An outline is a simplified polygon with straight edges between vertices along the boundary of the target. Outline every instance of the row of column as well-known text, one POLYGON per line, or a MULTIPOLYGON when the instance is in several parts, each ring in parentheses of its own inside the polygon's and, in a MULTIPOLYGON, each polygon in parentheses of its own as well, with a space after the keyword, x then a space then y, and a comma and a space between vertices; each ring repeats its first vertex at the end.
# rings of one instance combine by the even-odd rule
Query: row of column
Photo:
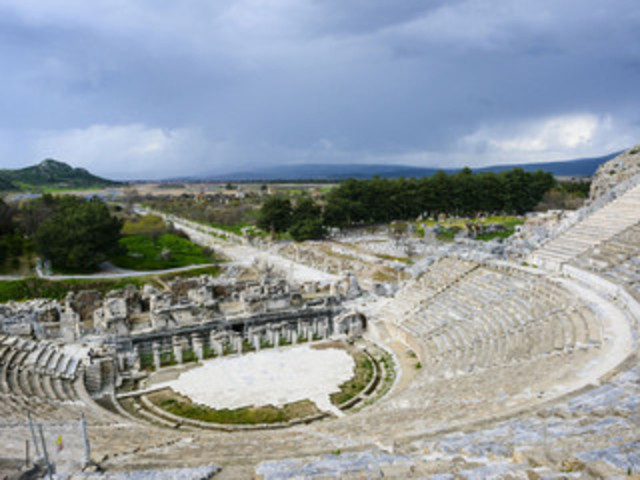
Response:
MULTIPOLYGON (((205 357, 205 343, 217 357, 232 352, 239 354, 243 353, 245 340, 250 343, 255 351, 259 351, 263 346, 263 341, 273 347, 278 347, 284 342, 288 344, 297 344, 301 337, 307 340, 320 339, 326 339, 330 333, 330 322, 328 318, 322 319, 313 319, 310 323, 299 320, 296 324, 286 323, 278 325, 270 325, 257 327, 249 326, 244 335, 229 331, 218 331, 212 330, 209 334, 208 342, 205 341, 205 336, 199 333, 194 333, 190 335, 192 351, 198 361, 202 361, 205 357)), ((184 355, 189 345, 187 337, 181 335, 172 335, 171 350, 177 364, 184 363, 184 355)), ((160 368, 162 363, 163 343, 154 340, 152 347, 153 366, 156 370, 160 368)), ((140 358, 138 349, 136 345, 136 355, 140 358)))

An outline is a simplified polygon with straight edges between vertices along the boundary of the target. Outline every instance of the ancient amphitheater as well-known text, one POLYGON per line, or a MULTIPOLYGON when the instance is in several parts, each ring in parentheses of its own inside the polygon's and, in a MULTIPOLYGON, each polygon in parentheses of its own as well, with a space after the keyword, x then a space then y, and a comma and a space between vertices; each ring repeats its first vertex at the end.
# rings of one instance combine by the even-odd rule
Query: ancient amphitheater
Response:
MULTIPOLYGON (((256 282, 229 277, 222 295, 220 280, 199 279, 198 283, 173 287, 187 289, 190 303, 172 301, 171 294, 150 288, 94 301, 89 331, 87 315, 72 296, 63 306, 32 302, 27 306, 11 305, 3 310, 5 334, 0 341, 0 458, 23 459, 26 440, 32 438, 26 412, 43 428, 51 446, 62 434, 65 448, 55 454, 60 476, 107 478, 387 478, 484 479, 620 478, 640 475, 640 365, 638 361, 638 323, 640 315, 640 149, 636 148, 598 171, 590 202, 524 248, 525 231, 519 235, 519 256, 478 255, 467 247, 431 254, 412 269, 399 270, 392 259, 375 256, 381 242, 339 242, 340 255, 331 256, 331 248, 306 246, 287 253, 277 249, 261 253, 273 261, 278 256, 288 275, 298 263, 304 275, 316 275, 314 282, 283 281, 274 271, 256 282), (146 362, 160 370, 167 351, 181 362, 186 351, 200 359, 214 350, 241 353, 245 345, 295 343, 299 335, 321 341, 328 336, 358 337, 364 329, 364 338, 392 356, 396 377, 387 393, 344 413, 275 429, 215 429, 168 416, 139 400, 136 415, 121 405, 127 395, 113 386, 139 372, 146 362), (85 415, 91 446, 91 457, 105 473, 81 472, 85 458, 79 417, 85 415), (383 285, 365 277, 366 263, 398 273, 396 280, 383 285), (334 281, 335 263, 348 261, 355 276, 334 281), (109 340, 100 347, 85 340, 100 333, 109 340), (315 249, 313 257, 301 254, 302 248, 315 249), (53 310, 61 312, 56 322, 48 318, 53 310), (137 331, 136 322, 151 326, 137 331), (47 334, 47 329, 58 329, 56 336, 47 334)), ((175 221, 199 241, 213 244, 238 260, 260 253, 245 245, 226 245, 194 226, 175 221)))

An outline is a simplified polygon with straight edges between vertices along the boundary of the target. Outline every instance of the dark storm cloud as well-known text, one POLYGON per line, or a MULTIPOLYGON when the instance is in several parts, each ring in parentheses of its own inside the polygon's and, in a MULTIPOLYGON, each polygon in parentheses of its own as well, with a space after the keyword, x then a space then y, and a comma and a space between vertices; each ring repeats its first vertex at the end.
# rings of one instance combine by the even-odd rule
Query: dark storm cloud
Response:
POLYGON ((423 1, 253 0, 201 2, 106 0, 0 1, 0 155, 2 166, 24 165, 50 155, 112 176, 143 177, 240 169, 255 163, 366 161, 398 162, 428 165, 476 165, 495 162, 543 160, 606 153, 640 141, 640 68, 640 5, 636 0, 526 1, 423 1))

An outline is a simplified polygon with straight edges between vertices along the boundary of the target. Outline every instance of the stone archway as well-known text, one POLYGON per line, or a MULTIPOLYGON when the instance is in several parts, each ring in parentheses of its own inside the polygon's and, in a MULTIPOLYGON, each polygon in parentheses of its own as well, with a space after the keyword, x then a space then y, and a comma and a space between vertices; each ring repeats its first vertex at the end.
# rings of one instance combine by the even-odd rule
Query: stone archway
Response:
POLYGON ((344 313, 335 318, 334 323, 334 333, 347 335, 348 337, 353 338, 361 336, 366 329, 367 325, 367 320, 365 315, 358 311, 353 310, 344 313))

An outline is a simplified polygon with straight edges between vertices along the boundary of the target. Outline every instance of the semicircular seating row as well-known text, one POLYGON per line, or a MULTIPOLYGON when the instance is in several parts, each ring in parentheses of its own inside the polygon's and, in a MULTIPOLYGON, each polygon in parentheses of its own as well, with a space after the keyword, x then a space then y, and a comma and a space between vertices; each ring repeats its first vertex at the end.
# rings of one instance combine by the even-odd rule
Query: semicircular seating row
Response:
POLYGON ((24 420, 30 411, 34 417, 44 420, 57 421, 77 419, 82 411, 92 423, 100 423, 112 421, 113 417, 110 413, 94 406, 85 388, 84 383, 82 363, 86 357, 86 349, 72 349, 46 341, 40 341, 10 336, 0 336, 0 418, 15 420, 24 420))
POLYGON ((401 300, 393 303, 391 320, 420 342, 423 352, 423 367, 434 377, 446 377, 529 360, 537 357, 599 346, 602 341, 602 326, 599 318, 589 305, 545 277, 514 268, 494 268, 456 259, 446 258, 437 262, 417 281, 403 292, 401 300))

